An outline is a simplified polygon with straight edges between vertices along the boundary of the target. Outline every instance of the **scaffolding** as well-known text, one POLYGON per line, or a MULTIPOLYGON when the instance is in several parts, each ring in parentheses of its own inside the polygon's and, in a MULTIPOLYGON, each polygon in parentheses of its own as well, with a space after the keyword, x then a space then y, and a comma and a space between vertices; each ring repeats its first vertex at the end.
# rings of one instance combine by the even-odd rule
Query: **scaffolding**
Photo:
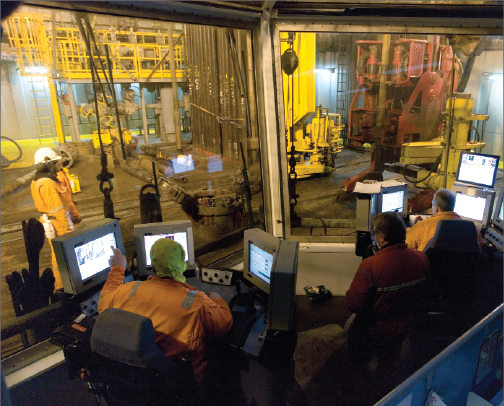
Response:
MULTIPOLYGON (((37 13, 16 13, 7 19, 6 27, 10 45, 16 48, 16 61, 18 65, 20 74, 24 76, 49 76, 53 68, 53 47, 55 47, 56 69, 54 73, 58 79, 78 80, 83 79, 91 79, 91 72, 89 68, 89 58, 84 41, 77 28, 55 27, 55 40, 50 24, 52 17, 37 13)), ((141 32, 110 30, 96 30, 95 35, 100 52, 100 56, 95 56, 95 63, 100 67, 100 58, 105 67, 107 62, 104 51, 104 45, 108 44, 114 79, 124 79, 134 81, 157 79, 171 79, 168 35, 158 32, 141 32)), ((183 34, 173 34, 176 79, 184 79, 185 62, 183 58, 184 39, 183 34)))

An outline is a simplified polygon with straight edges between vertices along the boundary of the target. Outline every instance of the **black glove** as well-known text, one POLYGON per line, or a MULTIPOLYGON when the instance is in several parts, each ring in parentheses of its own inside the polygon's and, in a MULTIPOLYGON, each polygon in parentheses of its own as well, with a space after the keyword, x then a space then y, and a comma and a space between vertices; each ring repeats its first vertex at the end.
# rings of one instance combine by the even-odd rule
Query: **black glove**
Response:
POLYGON ((26 269, 22 269, 22 276, 16 271, 11 274, 6 276, 6 281, 12 296, 13 302, 17 317, 49 305, 49 301, 53 293, 55 280, 52 270, 47 267, 43 272, 41 278, 34 278, 26 269))

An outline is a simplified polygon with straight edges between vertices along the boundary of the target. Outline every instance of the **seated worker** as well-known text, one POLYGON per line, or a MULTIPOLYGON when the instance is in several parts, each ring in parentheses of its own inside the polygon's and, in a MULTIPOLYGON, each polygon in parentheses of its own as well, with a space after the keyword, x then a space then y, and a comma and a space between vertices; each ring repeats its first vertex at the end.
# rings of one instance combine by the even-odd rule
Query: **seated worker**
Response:
MULTIPOLYGON (((435 194, 432 203, 432 210, 433 216, 417 223, 407 229, 406 238, 406 242, 409 248, 411 248, 423 251, 429 240, 434 236, 437 225, 440 220, 460 220, 462 219, 458 214, 453 211, 455 206, 455 195, 447 189, 439 189, 435 194)), ((481 248, 483 244, 479 228, 476 226, 478 233, 478 242, 481 248)))
POLYGON ((396 213, 386 212, 374 216, 374 234, 379 250, 375 255, 367 258, 362 261, 346 294, 346 306, 356 315, 348 331, 348 349, 341 375, 341 387, 337 392, 339 405, 355 405, 363 401, 362 397, 362 379, 375 352, 378 360, 375 381, 372 386, 373 404, 395 387, 395 380, 397 376, 402 344, 408 334, 414 308, 425 279, 429 264, 427 257, 421 252, 409 249, 405 243, 406 229, 404 222, 396 213))
POLYGON ((191 359, 196 379, 201 383, 204 379, 204 371, 207 363, 206 354, 209 339, 223 336, 232 326, 232 316, 227 303, 219 294, 213 292, 208 295, 187 284, 183 273, 186 267, 184 247, 172 240, 163 237, 154 243, 150 252, 153 269, 153 274, 145 281, 123 282, 126 263, 126 259, 119 249, 112 248, 113 254, 109 260, 111 269, 100 295, 98 303, 98 313, 110 307, 126 310, 150 318, 153 324, 157 346, 169 357, 188 352, 191 359))

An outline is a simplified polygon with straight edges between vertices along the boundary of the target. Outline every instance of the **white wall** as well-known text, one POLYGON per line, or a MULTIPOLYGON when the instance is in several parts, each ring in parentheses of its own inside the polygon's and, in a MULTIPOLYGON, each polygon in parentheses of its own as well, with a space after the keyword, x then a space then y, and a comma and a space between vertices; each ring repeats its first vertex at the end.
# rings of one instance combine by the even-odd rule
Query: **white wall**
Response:
MULTIPOLYGON (((472 94, 474 101, 473 114, 486 114, 490 116, 489 120, 484 123, 484 141, 487 145, 482 150, 483 153, 493 154, 503 156, 503 118, 502 114, 503 108, 503 81, 498 81, 490 80, 488 74, 491 73, 503 73, 503 59, 504 55, 503 51, 489 51, 483 53, 476 58, 468 84, 464 92, 472 94)), ((482 126, 482 122, 472 122, 481 133, 482 126)))
POLYGON ((299 243, 298 271, 296 289, 296 294, 301 295, 305 294, 303 288, 306 286, 314 286, 323 285, 334 295, 341 296, 345 295, 363 258, 355 255, 355 244, 305 243, 299 243))

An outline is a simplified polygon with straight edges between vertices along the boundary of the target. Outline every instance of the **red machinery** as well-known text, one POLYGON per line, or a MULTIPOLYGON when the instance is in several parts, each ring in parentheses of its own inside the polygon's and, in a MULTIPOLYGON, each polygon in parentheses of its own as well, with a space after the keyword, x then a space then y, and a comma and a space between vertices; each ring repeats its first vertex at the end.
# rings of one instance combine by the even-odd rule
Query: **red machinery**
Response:
POLYGON ((439 45, 439 37, 436 37, 435 42, 415 39, 399 39, 390 44, 389 67, 381 67, 382 41, 357 41, 358 47, 357 77, 359 86, 350 106, 349 127, 349 140, 353 141, 353 146, 361 146, 366 143, 372 143, 375 139, 374 129, 375 125, 381 72, 387 74, 384 126, 381 134, 382 154, 383 162, 398 162, 400 157, 401 145, 407 142, 428 141, 441 135, 443 127, 442 112, 445 106, 446 99, 451 89, 452 75, 454 79, 454 88, 456 88, 461 66, 449 45, 439 45), (454 73, 452 70, 455 57, 457 65, 454 73))

